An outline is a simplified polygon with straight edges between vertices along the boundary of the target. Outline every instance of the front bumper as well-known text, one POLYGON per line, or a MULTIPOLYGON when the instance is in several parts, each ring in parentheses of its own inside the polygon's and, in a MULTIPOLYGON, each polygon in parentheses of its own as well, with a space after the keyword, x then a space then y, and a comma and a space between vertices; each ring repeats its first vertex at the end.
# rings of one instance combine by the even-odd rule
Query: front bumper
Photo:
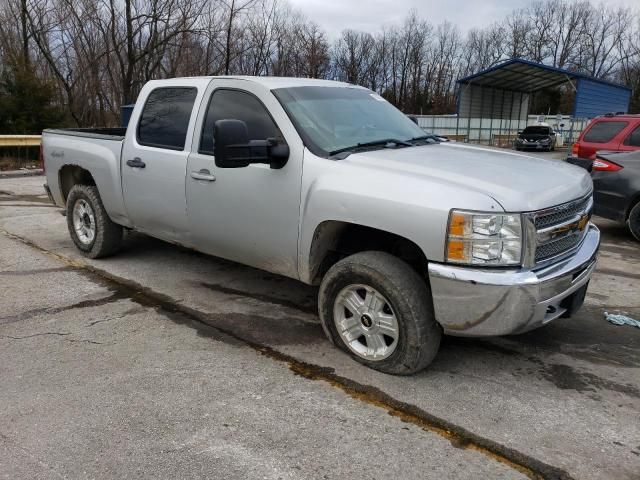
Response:
POLYGON ((543 143, 539 142, 525 142, 520 140, 515 142, 515 146, 518 148, 525 149, 533 149, 538 150, 547 149, 551 147, 552 143, 550 142, 543 143))
POLYGON ((587 286, 596 264, 596 257, 600 241, 600 231, 591 224, 580 248, 571 256, 539 270, 490 270, 433 263, 429 263, 429 275, 436 319, 442 326, 446 334, 461 336, 492 336, 522 333, 539 327, 561 316, 569 316, 581 306, 587 286))

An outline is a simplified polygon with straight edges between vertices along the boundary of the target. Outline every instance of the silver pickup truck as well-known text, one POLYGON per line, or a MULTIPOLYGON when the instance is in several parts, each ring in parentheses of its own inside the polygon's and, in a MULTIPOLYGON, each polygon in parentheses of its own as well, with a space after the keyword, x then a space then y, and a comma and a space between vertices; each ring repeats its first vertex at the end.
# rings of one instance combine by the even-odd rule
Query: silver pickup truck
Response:
POLYGON ((389 374, 410 374, 426 367, 437 353, 442 335, 489 336, 522 333, 573 313, 581 306, 594 265, 601 235, 590 222, 593 183, 585 170, 557 161, 547 161, 514 153, 448 142, 426 133, 376 93, 354 85, 322 80, 263 77, 199 77, 153 81, 144 85, 127 128, 46 130, 42 135, 48 192, 55 204, 66 208, 69 233, 78 249, 92 259, 114 254, 121 246, 124 229, 133 229, 164 240, 319 286, 318 310, 323 327, 330 340, 362 363, 389 374))

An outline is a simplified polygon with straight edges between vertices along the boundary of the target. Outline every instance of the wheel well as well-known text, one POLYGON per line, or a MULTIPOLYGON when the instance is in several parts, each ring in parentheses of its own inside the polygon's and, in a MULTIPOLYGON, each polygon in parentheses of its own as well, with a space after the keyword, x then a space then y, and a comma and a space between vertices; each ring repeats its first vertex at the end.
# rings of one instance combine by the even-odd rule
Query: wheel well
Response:
POLYGON ((629 204, 625 213, 625 217, 624 219, 626 222, 629 218, 631 212, 635 206, 639 203, 640 203, 640 192, 637 192, 629 204))
POLYGON ((65 165, 60 169, 59 176, 59 180, 62 196, 65 202, 72 187, 77 184, 90 185, 95 185, 95 182, 90 172, 82 167, 75 165, 65 165))
POLYGON ((424 278, 427 278, 428 261, 420 247, 412 241, 402 236, 371 227, 339 221, 327 221, 320 224, 315 230, 310 252, 309 271, 313 283, 317 284, 332 265, 343 258, 359 252, 372 250, 387 252, 405 261, 424 278))

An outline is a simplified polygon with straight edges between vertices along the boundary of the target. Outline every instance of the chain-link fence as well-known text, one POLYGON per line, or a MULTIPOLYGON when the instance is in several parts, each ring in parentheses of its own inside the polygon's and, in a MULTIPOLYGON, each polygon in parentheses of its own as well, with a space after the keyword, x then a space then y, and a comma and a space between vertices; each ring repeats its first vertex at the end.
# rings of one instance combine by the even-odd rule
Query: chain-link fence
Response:
POLYGON ((459 118, 455 114, 451 115, 413 115, 422 129, 428 132, 446 136, 453 140, 509 148, 513 147, 513 143, 518 133, 529 125, 534 125, 540 123, 546 123, 556 131, 562 139, 558 146, 570 147, 588 123, 588 119, 576 119, 569 116, 559 116, 530 115, 524 120, 513 119, 467 118, 459 118))

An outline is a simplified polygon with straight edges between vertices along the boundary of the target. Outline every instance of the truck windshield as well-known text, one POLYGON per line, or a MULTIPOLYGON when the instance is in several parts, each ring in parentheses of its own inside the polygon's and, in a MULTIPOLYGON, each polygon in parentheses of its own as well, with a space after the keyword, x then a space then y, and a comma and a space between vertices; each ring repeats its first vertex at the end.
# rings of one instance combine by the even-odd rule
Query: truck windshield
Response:
POLYGON ((401 112, 381 97, 370 90, 354 87, 343 87, 306 86, 300 87, 273 89, 274 93, 291 119, 307 147, 316 155, 326 157, 338 152, 361 148, 385 148, 391 146, 412 146, 409 142, 426 138, 425 132, 401 112))
POLYGON ((530 126, 532 127, 527 127, 523 130, 522 134, 532 134, 545 135, 549 135, 550 133, 550 128, 545 126, 530 126))

